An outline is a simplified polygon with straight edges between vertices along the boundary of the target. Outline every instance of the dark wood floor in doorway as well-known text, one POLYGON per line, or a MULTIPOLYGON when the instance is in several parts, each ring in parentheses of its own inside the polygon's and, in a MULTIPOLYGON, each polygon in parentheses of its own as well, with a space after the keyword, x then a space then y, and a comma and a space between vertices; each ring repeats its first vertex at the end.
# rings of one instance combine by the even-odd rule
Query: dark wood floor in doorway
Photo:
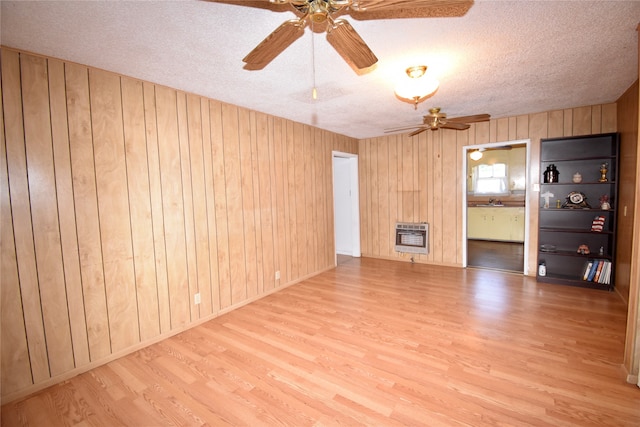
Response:
POLYGON ((337 254, 337 265, 341 265, 346 263, 352 260, 354 258, 351 256, 347 255, 337 254))
POLYGON ((523 272, 524 266, 524 244, 516 242, 504 242, 480 240, 468 240, 467 247, 467 265, 471 267, 477 267, 494 269, 506 271, 523 272))

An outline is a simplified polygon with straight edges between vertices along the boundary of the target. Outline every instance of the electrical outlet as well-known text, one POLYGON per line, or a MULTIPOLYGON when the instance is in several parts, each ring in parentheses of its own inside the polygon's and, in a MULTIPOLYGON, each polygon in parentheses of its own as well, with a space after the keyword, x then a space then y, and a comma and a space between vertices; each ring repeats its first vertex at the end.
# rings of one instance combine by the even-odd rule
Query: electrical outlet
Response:
POLYGON ((275 274, 275 279, 278 280, 280 279, 280 271, 276 271, 275 274))
POLYGON ((201 303, 201 297, 200 293, 196 293, 194 296, 194 303, 197 305, 201 303))

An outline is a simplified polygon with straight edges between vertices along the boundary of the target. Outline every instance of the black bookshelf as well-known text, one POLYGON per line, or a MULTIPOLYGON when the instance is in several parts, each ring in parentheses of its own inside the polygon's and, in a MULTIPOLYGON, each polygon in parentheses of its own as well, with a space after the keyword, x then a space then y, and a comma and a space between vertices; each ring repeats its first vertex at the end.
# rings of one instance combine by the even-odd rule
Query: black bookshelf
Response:
POLYGON ((540 193, 541 197, 538 228, 538 265, 544 263, 546 274, 542 276, 538 268, 537 281, 609 290, 614 288, 617 192, 618 188, 618 161, 619 139, 616 133, 574 137, 541 139, 540 169, 541 175, 540 193), (586 268, 596 264, 596 270, 591 278, 586 268), (602 206, 603 196, 607 196, 608 205, 602 206), (589 252, 579 250, 585 244, 589 252), (597 274, 598 264, 601 270, 597 274))

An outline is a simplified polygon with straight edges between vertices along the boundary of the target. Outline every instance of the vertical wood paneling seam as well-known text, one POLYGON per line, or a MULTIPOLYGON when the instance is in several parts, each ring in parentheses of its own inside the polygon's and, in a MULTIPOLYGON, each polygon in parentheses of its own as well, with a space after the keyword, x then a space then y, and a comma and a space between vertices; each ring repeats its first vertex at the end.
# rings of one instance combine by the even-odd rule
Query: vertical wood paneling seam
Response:
MULTIPOLYGON (((277 179, 275 171, 276 159, 275 134, 272 118, 268 118, 267 128, 269 135, 267 135, 267 141, 269 141, 269 172, 270 182, 274 184, 270 191, 271 199, 272 218, 271 225, 272 243, 274 256, 273 257, 273 266, 275 271, 280 271, 280 261, 281 255, 279 251, 279 241, 280 237, 277 232, 279 221, 277 198, 277 179)), ((278 287, 281 282, 275 283, 275 274, 273 278, 268 278, 270 283, 274 283, 274 287, 278 287)))
MULTIPOLYGON (((207 285, 211 290, 210 302, 211 306, 211 314, 216 311, 212 294, 213 290, 212 288, 214 283, 218 283, 218 280, 214 281, 213 276, 211 260, 211 253, 212 249, 210 245, 211 231, 209 221, 210 216, 209 213, 209 199, 207 193, 207 185, 209 185, 206 180, 206 166, 204 160, 204 155, 206 151, 204 147, 206 142, 204 128, 208 122, 209 126, 209 132, 207 133, 211 139, 210 126, 210 117, 204 118, 204 110, 201 103, 200 112, 200 118, 202 138, 202 146, 203 164, 204 198, 206 218, 207 241, 208 253, 207 262, 209 270, 209 279, 210 281, 207 285)), ((217 246, 217 234, 214 233, 215 240, 217 246)), ((213 178, 213 162, 212 164, 212 180, 213 178)), ((206 111, 210 114, 210 110, 208 108, 206 111)), ((216 268, 216 277, 218 273, 216 268)), ((203 102, 200 97, 200 102, 203 102)))
POLYGON ((296 163, 294 141, 295 133, 292 121, 287 120, 285 124, 286 126, 286 145, 287 167, 287 185, 289 204, 289 227, 286 228, 289 230, 289 253, 288 262, 290 266, 290 280, 296 279, 300 276, 297 262, 294 264, 294 258, 297 253, 297 239, 298 235, 297 224, 297 214, 296 203, 297 195, 295 191, 295 169, 296 163), (288 159, 291 157, 293 164, 289 165, 288 159))
MULTIPOLYGON (((211 207, 213 210, 213 218, 216 218, 216 228, 217 226, 217 222, 215 204, 215 190, 213 181, 214 179, 214 154, 212 138, 213 138, 211 114, 211 106, 209 102, 207 110, 209 116, 206 121, 209 127, 209 141, 206 142, 211 146, 210 154, 211 156, 211 175, 212 183, 206 183, 206 185, 211 185, 211 192, 213 196, 213 199, 211 207)), ((210 287, 216 284, 215 289, 212 288, 211 296, 212 300, 212 312, 216 309, 213 297, 213 290, 217 291, 219 304, 216 310, 220 310, 221 301, 220 282, 220 269, 216 267, 216 281, 210 271, 210 276, 211 280, 210 287)), ((214 230, 213 234, 216 246, 216 253, 219 244, 217 230, 214 230)), ((207 227, 210 237, 212 232, 209 228, 209 223, 207 220, 207 227)), ((207 203, 207 212, 209 212, 209 206, 207 203)), ((213 265, 209 263, 211 269, 213 265)), ((211 253, 212 248, 210 248, 211 253)), ((204 137, 203 142, 204 144, 204 137)))
MULTIPOLYGON (((64 283, 64 294, 66 305, 67 318, 69 322, 71 321, 71 314, 69 308, 69 298, 67 288, 67 272, 65 271, 64 252, 62 245, 62 229, 60 221, 60 205, 58 195, 58 183, 56 171, 55 156, 54 158, 55 146, 53 136, 53 120, 51 106, 51 91, 49 77, 49 59, 45 58, 45 67, 47 71, 47 88, 49 123, 50 127, 49 130, 51 134, 51 146, 53 175, 54 179, 55 194, 54 194, 57 213, 57 222, 58 234, 60 237, 59 243, 60 247, 60 254, 62 262, 62 275, 64 283)), ((69 324, 69 335, 71 342, 71 355, 73 362, 73 366, 77 367, 75 352, 73 350, 73 336, 70 322, 69 324)))
MULTIPOLYGON (((240 197, 239 197, 242 226, 242 234, 244 266, 244 272, 243 277, 245 278, 244 283, 244 292, 245 298, 249 293, 249 287, 247 278, 248 264, 248 258, 246 255, 246 243, 247 237, 245 233, 245 227, 244 204, 242 162, 242 149, 239 147, 242 142, 240 127, 241 127, 239 108, 243 107, 234 108, 237 126, 236 127, 236 136, 238 143, 237 147, 239 172, 240 181, 239 182, 240 197)), ((231 289, 232 304, 236 302, 233 299, 233 286, 232 284, 231 289)))
POLYGON ((279 262, 278 267, 282 274, 284 270, 284 279, 278 283, 274 283, 274 286, 289 282, 290 270, 288 261, 288 247, 287 243, 288 237, 288 199, 286 195, 287 181, 287 176, 285 175, 286 167, 286 124, 283 119, 277 118, 273 118, 273 124, 274 146, 275 153, 279 155, 279 163, 276 159, 275 167, 280 164, 281 178, 278 183, 278 189, 276 195, 276 201, 279 207, 278 214, 282 221, 280 239, 282 239, 279 248, 279 262), (275 139, 278 136, 277 148, 275 139))
MULTIPOLYGON (((91 137, 91 149, 93 157, 93 169, 94 181, 96 184, 95 198, 97 217, 98 231, 98 235, 102 237, 102 226, 99 213, 100 212, 99 205, 99 192, 97 186, 98 180, 96 167, 94 126, 93 127, 94 121, 91 99, 91 74, 87 69, 87 85, 89 117, 90 118, 89 122, 91 137)), ((106 314, 107 318, 106 327, 109 340, 109 353, 113 353, 113 348, 111 340, 111 323, 110 319, 107 292, 107 286, 105 285, 103 288, 106 314)), ((102 281, 106 284, 104 253, 103 249, 102 240, 100 240, 100 252, 102 281)))
POLYGON ((227 163, 224 157, 225 132, 224 131, 224 109, 221 105, 220 114, 221 118, 220 122, 221 130, 220 128, 221 144, 222 150, 221 150, 224 180, 224 192, 225 204, 224 215, 227 219, 225 223, 227 238, 227 259, 229 274, 229 300, 232 305, 233 303, 232 299, 233 297, 232 293, 231 260, 231 254, 229 234, 228 207, 229 207, 227 187, 227 163))
POLYGON ((304 246, 309 245, 307 223, 308 219, 306 209, 307 205, 306 188, 307 188, 306 175, 307 160, 305 151, 307 134, 308 134, 306 125, 301 124, 301 140, 299 141, 300 149, 300 158, 298 159, 301 169, 301 184, 303 190, 300 195, 302 206, 296 205, 296 210, 299 211, 302 209, 303 217, 297 219, 302 226, 301 230, 298 230, 298 237, 297 246, 299 255, 305 253, 301 265, 300 277, 305 277, 308 273, 309 255, 309 251, 303 251, 301 244, 304 246))
MULTIPOLYGON (((251 157, 251 171, 252 193, 254 200, 253 207, 254 211, 253 213, 255 236, 256 258, 256 279, 257 295, 263 294, 265 287, 264 278, 265 280, 264 256, 264 243, 262 234, 264 226, 264 222, 262 216, 262 208, 263 210, 260 187, 255 185, 255 179, 257 178, 259 183, 260 173, 260 157, 258 153, 260 142, 258 139, 258 131, 260 119, 258 113, 250 112, 250 128, 249 142, 251 157), (252 127, 255 122, 255 129, 252 127)), ((267 145, 269 139, 267 133, 266 137, 267 145)), ((273 206, 269 204, 269 210, 273 206)), ((267 123, 267 129, 269 128, 267 123)))
MULTIPOLYGON (((79 248, 79 235, 78 231, 77 212, 75 205, 75 184, 73 178, 73 163, 71 160, 71 151, 70 142, 66 141, 69 145, 69 169, 70 177, 71 193, 74 203, 73 209, 74 214, 75 241, 78 266, 78 270, 81 271, 81 260, 79 248)), ((90 354, 89 335, 88 328, 86 324, 87 314, 87 308, 86 308, 84 291, 85 289, 82 274, 79 274, 80 290, 83 302, 82 309, 85 320, 85 329, 87 348, 87 354, 90 354)), ((64 106, 67 116, 66 126, 68 135, 70 134, 69 123, 68 116, 69 118, 68 108, 69 102, 67 88, 67 68, 63 64, 62 69, 64 80, 63 82, 64 86, 65 106, 64 106)), ((74 353, 74 364, 76 355, 74 353)), ((63 254, 63 260, 64 258, 64 252, 63 254)))
MULTIPOLYGON (((180 120, 179 103, 178 98, 181 94, 177 91, 175 91, 176 95, 175 99, 176 117, 175 116, 178 142, 178 151, 180 170, 180 175, 182 199, 182 213, 184 228, 185 268, 186 266, 187 294, 187 298, 188 310, 190 322, 194 322, 191 306, 192 301, 190 292, 191 290, 191 282, 190 284, 191 274, 189 268, 189 247, 187 233, 188 222, 186 220, 187 211, 185 195, 184 168, 182 154, 182 150, 180 146, 180 140, 181 136, 180 127, 180 120)), ((186 136, 187 152, 190 156, 189 144, 188 128, 186 128, 186 136)), ((189 111, 186 107, 186 96, 184 93, 181 95, 185 97, 185 110, 189 111)), ((197 258, 196 260, 196 276, 197 274, 197 258)), ((196 278, 196 288, 198 285, 197 276, 196 278)), ((194 191, 190 185, 191 191, 194 191)), ((191 200, 193 200, 193 196, 192 194, 191 200)), ((193 202, 192 204, 192 212, 193 210, 193 202)), ((186 125, 188 127, 188 122, 186 125)), ((191 171, 189 175, 191 176, 191 171)))
POLYGON ((308 143, 303 146, 303 157, 306 166, 304 174, 305 186, 305 223, 304 227, 306 231, 305 239, 313 249, 311 253, 307 255, 307 266, 306 275, 307 275, 314 271, 313 260, 310 259, 318 256, 317 247, 314 243, 314 231, 312 228, 314 224, 313 220, 314 218, 313 212, 315 205, 315 199, 311 196, 313 189, 313 183, 308 180, 310 174, 312 177, 313 165, 312 159, 314 134, 313 128, 307 126, 308 134, 308 143), (311 191, 306 191, 307 189, 311 189, 311 191))
MULTIPOLYGON (((6 188, 7 192, 6 196, 8 212, 10 219, 12 243, 13 243, 13 253, 15 260, 10 264, 14 264, 15 268, 15 276, 12 276, 18 279, 16 286, 20 301, 20 310, 24 335, 25 333, 24 348, 26 355, 26 371, 28 370, 29 381, 31 384, 35 384, 29 349, 29 344, 27 336, 26 338, 27 328, 24 307, 22 303, 22 289, 20 285, 19 278, 18 260, 15 248, 16 246, 16 237, 14 225, 13 212, 11 208, 11 189, 9 180, 8 163, 8 153, 6 147, 6 136, 3 117, 0 117, 0 121, 3 125, 2 130, 3 134, 4 158, 5 162, 1 170, 4 176, 2 180, 6 179, 6 188)), ((0 104, 4 103, 1 91, 0 90, 0 104)), ((1 263, 4 264, 4 258, 1 263)), ((14 367, 15 363, 11 365, 14 367)), ((4 114, 4 111, 0 114, 4 114)), ((4 348, 6 349, 6 343, 4 348)))
MULTIPOLYGON (((244 248, 244 263, 247 280, 245 280, 247 291, 246 296, 253 295, 249 290, 249 285, 257 287, 259 282, 258 275, 260 272, 264 277, 264 268, 261 273, 258 269, 258 255, 257 251, 258 245, 258 230, 256 226, 256 213, 259 217, 260 198, 258 198, 258 209, 256 209, 255 189, 253 187, 253 176, 251 176, 247 181, 251 187, 249 194, 249 198, 253 200, 251 204, 253 211, 253 226, 253 247, 256 252, 254 259, 251 261, 247 255, 247 235, 243 234, 245 243, 244 248), (249 284, 248 274, 251 268, 256 268, 256 283, 249 284), (252 267, 248 264, 251 262, 256 264, 252 267)), ((253 125, 251 121, 251 113, 248 111, 249 121, 249 139, 243 142, 249 145, 249 169, 253 175, 253 159, 254 152, 251 139, 257 131, 257 125, 254 114, 253 125)), ((243 233, 246 231, 244 220, 244 213, 245 209, 244 202, 244 193, 242 196, 242 225, 243 233)), ((240 188, 243 188, 242 183, 242 149, 240 149, 240 188)), ((240 138, 240 126, 238 126, 238 140, 243 143, 240 138)), ((240 123, 240 114, 238 111, 238 123, 240 123)), ((258 289, 258 296, 262 291, 258 289)), ((258 187, 258 192, 261 190, 258 187)))
MULTIPOLYGON (((24 309, 24 303, 22 303, 23 307, 22 314, 22 321, 25 333, 25 337, 28 361, 29 361, 29 371, 31 383, 35 385, 35 380, 32 363, 31 354, 31 350, 29 347, 29 338, 28 340, 29 331, 26 319, 26 313, 24 309)), ((9 150, 5 147, 5 159, 7 167, 7 184, 9 201, 11 218, 11 227, 15 230, 13 208, 11 201, 11 185, 9 169, 9 150)), ((23 290, 21 285, 18 255, 16 252, 16 271, 18 279, 18 287, 21 303, 23 300, 23 290)), ((17 239, 15 231, 13 234, 13 244, 17 249, 17 239)), ((1 100, 3 110, 4 112, 4 94, 1 100)), ((41 307, 41 316, 44 332, 44 321, 41 307)), ((4 126, 1 132, 5 133, 5 142, 7 138, 4 126)), ((31 206, 30 195, 26 194, 29 199, 29 206, 31 206)), ((47 366, 50 376, 50 367, 47 360, 47 366)), ((46 351, 46 335, 44 338, 45 349, 46 351)), ((22 130, 24 136, 24 122, 23 120, 22 130)), ((21 110, 24 118, 23 107, 21 104, 21 110)), ((25 148, 24 146, 26 160, 26 145, 25 148)), ((22 83, 20 81, 20 88, 22 87, 22 83)), ((19 72, 20 78, 21 80, 21 72, 19 72)), ((33 234, 33 226, 31 226, 32 232, 33 234)))
MULTIPOLYGON (((29 189, 28 178, 28 161, 26 143, 26 128, 24 119, 22 125, 24 160, 24 172, 27 179, 26 188, 29 207, 29 227, 31 231, 31 244, 33 248, 34 261, 36 285, 37 285, 40 311, 40 315, 39 319, 42 326, 42 334, 45 356, 47 360, 47 371, 49 378, 51 375, 51 365, 49 359, 47 339, 44 314, 42 306, 42 298, 40 290, 40 280, 37 265, 37 256, 35 244, 35 239, 31 198, 31 193, 29 189)), ((24 101, 22 87, 23 87, 22 72, 22 52, 18 56, 19 77, 21 109, 21 113, 23 118, 25 117, 24 108, 24 101)), ((29 335, 28 330, 25 323, 25 331, 27 336, 29 335)), ((21 297, 22 299, 22 285, 20 288, 21 297)), ((20 269, 18 269, 18 276, 20 279, 20 269)), ((9 177, 9 185, 10 183, 10 175, 9 177)), ((29 349, 29 354, 32 352, 29 349)), ((7 165, 9 165, 8 158, 7 165)))
MULTIPOLYGON (((263 225, 261 215, 262 206, 261 202, 259 185, 255 185, 256 178, 259 178, 258 151, 259 142, 257 137, 259 125, 258 126, 259 119, 256 112, 248 111, 249 122, 249 135, 247 141, 249 147, 248 150, 250 154, 249 169, 251 173, 247 178, 251 183, 251 196, 253 200, 252 207, 253 211, 251 215, 253 222, 255 253, 255 295, 261 295, 264 291, 264 260, 262 256, 263 250, 263 244, 262 235, 263 225)), ((254 294, 247 293, 248 297, 254 294)))
MULTIPOLYGON (((213 120, 211 120, 211 104, 209 101, 209 121, 208 119, 209 127, 209 144, 211 144, 211 179, 215 181, 215 163, 213 158, 214 154, 213 145, 213 120)), ((216 213, 216 199, 215 182, 211 182, 211 186, 213 195, 213 204, 211 207, 213 210, 213 216, 216 222, 214 231, 216 240, 216 253, 219 253, 220 249, 220 243, 218 233, 218 217, 216 213)), ((218 283, 215 284, 218 292, 218 311, 222 306, 222 282, 220 278, 220 268, 219 266, 220 258, 219 255, 214 267, 218 269, 217 275, 218 279, 218 283)), ((220 121, 222 125, 222 118, 220 121)), ((226 202, 226 196, 225 198, 225 204, 226 202)))
MULTIPOLYGON (((443 135, 439 135, 439 139, 440 149, 439 148, 440 156, 439 164, 440 174, 440 200, 444 205, 444 200, 446 189, 446 183, 444 163, 445 151, 445 144, 443 135)), ((442 212, 439 227, 441 231, 441 236, 443 239, 445 235, 444 224, 444 218, 446 213, 442 212)), ((444 261, 444 241, 441 250, 442 252, 440 261, 444 261)), ((442 209, 443 205, 440 209, 442 209)))
MULTIPOLYGON (((212 278, 211 280, 211 250, 209 236, 209 223, 208 206, 207 187, 206 176, 207 178, 206 165, 204 160, 205 150, 204 115, 202 104, 202 98, 198 96, 196 99, 198 108, 196 116, 198 116, 200 131, 199 149, 200 159, 196 159, 201 168, 201 175, 196 179, 200 180, 202 186, 201 191, 202 199, 198 202, 204 205, 204 222, 204 228, 206 231, 206 239, 202 239, 202 245, 207 249, 203 255, 199 250, 198 235, 194 235, 194 241, 196 245, 196 260, 203 256, 202 263, 207 268, 203 269, 207 272, 208 283, 200 283, 200 270, 198 267, 198 293, 201 293, 201 286, 206 289, 210 300, 212 278)), ((194 229, 197 230, 203 225, 198 225, 195 221, 196 211, 194 201, 194 229)), ((203 306, 199 306, 199 312, 201 318, 203 315, 203 306)), ((190 122, 189 117, 189 109, 187 109, 187 121, 188 127, 190 122)), ((192 183, 194 183, 194 175, 192 171, 192 183)), ((213 305, 211 301, 211 312, 213 312, 213 305)), ((192 184, 192 193, 195 186, 192 184)))
MULTIPOLYGON (((157 97, 156 86, 152 85, 153 89, 154 105, 153 115, 155 116, 155 121, 156 143, 158 146, 158 153, 157 157, 158 165, 158 183, 160 191, 159 197, 160 201, 161 216, 163 217, 161 234, 162 238, 165 242, 164 246, 165 258, 164 267, 167 278, 167 292, 166 299, 170 302, 170 290, 168 282, 169 273, 168 268, 168 263, 166 259, 166 234, 164 218, 164 208, 165 204, 164 200, 162 182, 162 170, 160 158, 160 149, 157 136, 159 133, 157 111, 158 102, 157 97)), ((162 331, 162 320, 160 299, 160 290, 158 285, 157 254, 155 227, 155 221, 153 221, 154 210, 152 207, 151 212, 153 238, 154 258, 154 264, 156 291, 158 303, 158 315, 159 330, 162 331)), ((151 195, 151 170, 149 162, 152 161, 148 155, 148 135, 146 131, 147 127, 147 118, 144 114, 146 150, 147 152, 147 172, 149 183, 150 193, 151 195)), ((169 303, 169 327, 171 330, 172 320, 172 314, 169 303)), ((143 91, 143 106, 145 105, 144 100, 144 88, 143 91)))
POLYGON ((387 209, 386 217, 390 224, 385 225, 389 232, 389 251, 384 255, 390 256, 394 254, 395 248, 395 220, 392 216, 391 211, 390 194, 389 190, 391 185, 391 178, 390 174, 391 166, 391 159, 390 152, 392 145, 391 139, 388 135, 386 138, 386 144, 387 148, 386 155, 386 186, 383 191, 387 192, 387 209))
MULTIPOLYGON (((135 246, 133 242, 134 231, 132 221, 132 213, 131 198, 129 184, 129 166, 127 160, 126 138, 124 122, 124 109, 125 109, 123 92, 122 87, 122 76, 118 76, 118 84, 120 95, 121 112, 122 116, 120 119, 123 123, 122 130, 122 135, 123 151, 125 167, 125 181, 127 184, 127 201, 129 216, 130 243, 132 258, 133 278, 135 286, 136 315, 137 321, 138 338, 137 341, 140 342, 142 335, 140 317, 140 302, 138 296, 138 278, 135 259, 136 259, 135 246)), ((146 150, 146 143, 145 145, 145 152, 146 150)))
MULTIPOLYGON (((158 141, 158 151, 159 173, 160 177, 159 182, 161 190, 161 206, 163 221, 163 226, 162 235, 165 240, 165 258, 167 254, 166 241, 166 232, 165 219, 166 215, 165 210, 165 201, 163 195, 164 193, 163 188, 161 152, 160 141, 158 141)), ((170 277, 171 277, 168 266, 169 261, 168 256, 165 265, 167 277, 167 296, 169 316, 169 329, 172 330, 174 326, 173 321, 173 314, 171 303, 171 288, 170 277)), ((157 118, 158 110, 158 105, 157 92, 154 85, 155 108, 156 120, 156 132, 159 137, 160 131, 157 118)), ((177 106, 177 99, 176 104, 177 106)))
MULTIPOLYGON (((192 200, 191 212, 193 228, 193 232, 195 251, 195 268, 196 270, 194 276, 196 278, 195 291, 200 292, 198 248, 196 230, 197 230, 196 221, 196 211, 194 199, 194 175, 192 166, 191 147, 190 132, 189 109, 188 107, 189 103, 186 94, 185 95, 186 130, 185 134, 187 138, 187 144, 188 164, 190 169, 190 173, 189 175, 191 183, 190 182, 191 202, 192 200)), ((189 287, 189 292, 188 299, 190 306, 192 302, 191 287, 189 287)), ((199 318, 201 315, 200 304, 196 307, 199 318)), ((185 243, 187 242, 186 231, 187 223, 185 220, 185 243)), ((187 277, 190 277, 189 272, 187 277)), ((205 201, 206 199, 206 193, 205 195, 205 201)), ((188 268, 188 262, 187 264, 187 270, 188 268)), ((195 319, 191 319, 192 322, 195 319)))

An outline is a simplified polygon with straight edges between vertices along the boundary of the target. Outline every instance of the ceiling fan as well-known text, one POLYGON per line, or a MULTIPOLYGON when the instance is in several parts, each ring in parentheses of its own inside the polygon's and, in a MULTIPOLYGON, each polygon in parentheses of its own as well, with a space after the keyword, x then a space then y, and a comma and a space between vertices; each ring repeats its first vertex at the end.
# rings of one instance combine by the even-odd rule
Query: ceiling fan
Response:
POLYGON ((389 129, 384 132, 387 133, 405 130, 416 129, 408 135, 410 136, 414 136, 429 129, 433 131, 442 128, 448 129, 463 130, 468 129, 472 123, 487 121, 491 118, 489 114, 482 114, 467 116, 452 118, 447 118, 445 113, 440 112, 440 108, 429 108, 429 114, 423 116, 423 123, 421 124, 389 129))
POLYGON ((452 17, 463 16, 473 4, 473 0, 250 0, 246 1, 236 0, 210 0, 216 2, 268 9, 274 11, 293 10, 299 18, 285 21, 252 50, 243 60, 246 64, 244 68, 252 70, 262 69, 304 33, 305 27, 311 22, 312 30, 325 29, 328 41, 351 67, 359 70, 371 67, 379 60, 347 20, 340 17, 346 14, 358 20, 437 17, 452 17))

